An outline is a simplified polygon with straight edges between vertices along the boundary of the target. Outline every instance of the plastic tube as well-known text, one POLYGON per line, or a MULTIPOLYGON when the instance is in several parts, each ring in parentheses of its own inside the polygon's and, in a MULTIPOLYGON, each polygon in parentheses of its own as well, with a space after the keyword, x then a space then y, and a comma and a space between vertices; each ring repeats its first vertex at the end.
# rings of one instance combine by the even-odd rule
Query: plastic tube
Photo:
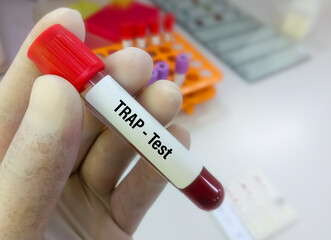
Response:
POLYGON ((190 59, 189 55, 185 53, 182 53, 177 55, 176 60, 175 70, 174 81, 178 86, 182 86, 185 80, 188 69, 190 59))
POLYGON ((122 44, 123 48, 131 47, 133 46, 134 30, 134 26, 130 23, 126 22, 121 24, 121 28, 122 44))
POLYGON ((165 61, 160 61, 155 64, 155 68, 158 72, 158 80, 167 80, 169 77, 169 64, 165 61))
POLYGON ((139 22, 136 26, 136 35, 137 47, 142 48, 146 48, 146 37, 147 27, 146 23, 142 22, 139 22))
POLYGON ((167 13, 164 18, 164 40, 167 41, 173 41, 173 32, 175 21, 176 20, 175 15, 171 13, 167 13))
POLYGON ((160 31, 160 22, 159 18, 154 18, 150 23, 150 28, 151 40, 151 44, 154 45, 159 45, 161 44, 160 31))
POLYGON ((152 84, 158 80, 159 80, 158 77, 159 74, 157 69, 155 68, 154 67, 152 74, 152 75, 147 85, 148 86, 152 84))

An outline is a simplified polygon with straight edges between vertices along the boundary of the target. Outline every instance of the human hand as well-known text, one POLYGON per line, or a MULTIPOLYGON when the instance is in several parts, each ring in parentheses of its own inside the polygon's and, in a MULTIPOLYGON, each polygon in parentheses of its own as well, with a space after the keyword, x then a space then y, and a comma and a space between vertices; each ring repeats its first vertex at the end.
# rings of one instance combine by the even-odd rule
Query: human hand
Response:
MULTIPOLYGON (((85 34, 84 25, 79 13, 68 9, 59 9, 45 16, 33 29, 23 44, 13 63, 0 84, 0 235, 0 239, 12 240, 43 239, 50 218, 63 221, 56 228, 60 236, 55 239, 130 239, 144 215, 165 186, 166 180, 144 161, 139 161, 121 183, 117 186, 120 177, 136 154, 132 148, 109 129, 104 129, 104 125, 84 107, 77 91, 63 78, 52 75, 41 76, 40 72, 27 57, 27 50, 36 37, 43 31, 54 24, 59 23, 83 40, 85 34)), ((143 51, 132 47, 113 54, 105 59, 106 70, 160 122, 164 125, 170 122, 179 111, 182 101, 181 93, 176 85, 168 81, 159 81, 145 89, 152 71, 152 59, 143 51)), ((187 148, 190 140, 188 133, 177 125, 168 128, 187 148)))

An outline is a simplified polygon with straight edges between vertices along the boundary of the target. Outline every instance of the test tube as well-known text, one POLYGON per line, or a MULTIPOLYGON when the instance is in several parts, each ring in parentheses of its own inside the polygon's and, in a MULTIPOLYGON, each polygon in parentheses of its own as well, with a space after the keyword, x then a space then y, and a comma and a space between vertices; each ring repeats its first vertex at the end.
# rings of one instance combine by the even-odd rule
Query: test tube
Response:
POLYGON ((67 80, 77 89, 89 110, 97 117, 121 136, 133 147, 157 170, 195 204, 203 210, 212 210, 218 208, 224 199, 224 189, 221 184, 202 164, 199 159, 186 148, 171 134, 144 108, 114 79, 104 71, 105 65, 82 41, 60 24, 56 24, 46 30, 33 42, 28 51, 28 56, 44 74, 52 74, 60 76, 67 80))
POLYGON ((158 77, 159 74, 157 69, 155 68, 154 67, 152 74, 152 75, 147 85, 148 86, 152 84, 158 80, 159 80, 158 77))
POLYGON ((160 33, 160 22, 158 17, 154 19, 150 22, 150 29, 151 39, 151 43, 154 45, 159 45, 161 44, 160 33))
POLYGON ((174 81, 178 86, 180 86, 184 83, 188 69, 190 58, 188 54, 186 53, 182 53, 177 55, 176 60, 175 70, 174 81))
POLYGON ((155 64, 155 68, 157 69, 158 73, 158 80, 167 80, 169 76, 169 64, 165 61, 160 61, 155 64))
POLYGON ((125 22, 121 24, 121 30, 122 44, 123 48, 125 48, 133 46, 134 30, 134 28, 132 24, 127 22, 125 22))
POLYGON ((175 15, 171 13, 167 13, 164 18, 164 37, 165 41, 173 41, 173 32, 175 21, 175 15))
POLYGON ((136 26, 136 35, 137 47, 141 48, 145 48, 146 46, 146 36, 147 28, 146 23, 143 22, 139 22, 136 26))

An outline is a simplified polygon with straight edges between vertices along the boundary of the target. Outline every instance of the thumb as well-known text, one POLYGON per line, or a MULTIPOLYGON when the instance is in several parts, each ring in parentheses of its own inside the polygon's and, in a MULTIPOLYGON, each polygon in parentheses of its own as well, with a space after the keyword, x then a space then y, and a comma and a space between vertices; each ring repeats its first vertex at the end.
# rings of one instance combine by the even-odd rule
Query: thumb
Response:
POLYGON ((0 167, 0 239, 17 240, 42 239, 48 221, 65 184, 70 174, 75 161, 79 146, 82 126, 82 104, 79 95, 67 81, 57 76, 49 75, 40 77, 35 82, 31 94, 29 106, 20 126, 6 154, 0 167))

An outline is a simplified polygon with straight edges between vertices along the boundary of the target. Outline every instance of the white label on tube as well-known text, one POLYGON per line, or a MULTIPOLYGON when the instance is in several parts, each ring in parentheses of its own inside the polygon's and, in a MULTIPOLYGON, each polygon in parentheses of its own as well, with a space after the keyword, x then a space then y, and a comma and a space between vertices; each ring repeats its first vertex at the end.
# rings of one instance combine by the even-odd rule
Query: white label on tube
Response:
POLYGON ((179 189, 185 188, 193 182, 200 173, 203 167, 195 157, 155 119, 129 94, 110 76, 106 76, 95 85, 85 96, 86 101, 98 111, 104 117, 148 160, 170 181, 179 189))

